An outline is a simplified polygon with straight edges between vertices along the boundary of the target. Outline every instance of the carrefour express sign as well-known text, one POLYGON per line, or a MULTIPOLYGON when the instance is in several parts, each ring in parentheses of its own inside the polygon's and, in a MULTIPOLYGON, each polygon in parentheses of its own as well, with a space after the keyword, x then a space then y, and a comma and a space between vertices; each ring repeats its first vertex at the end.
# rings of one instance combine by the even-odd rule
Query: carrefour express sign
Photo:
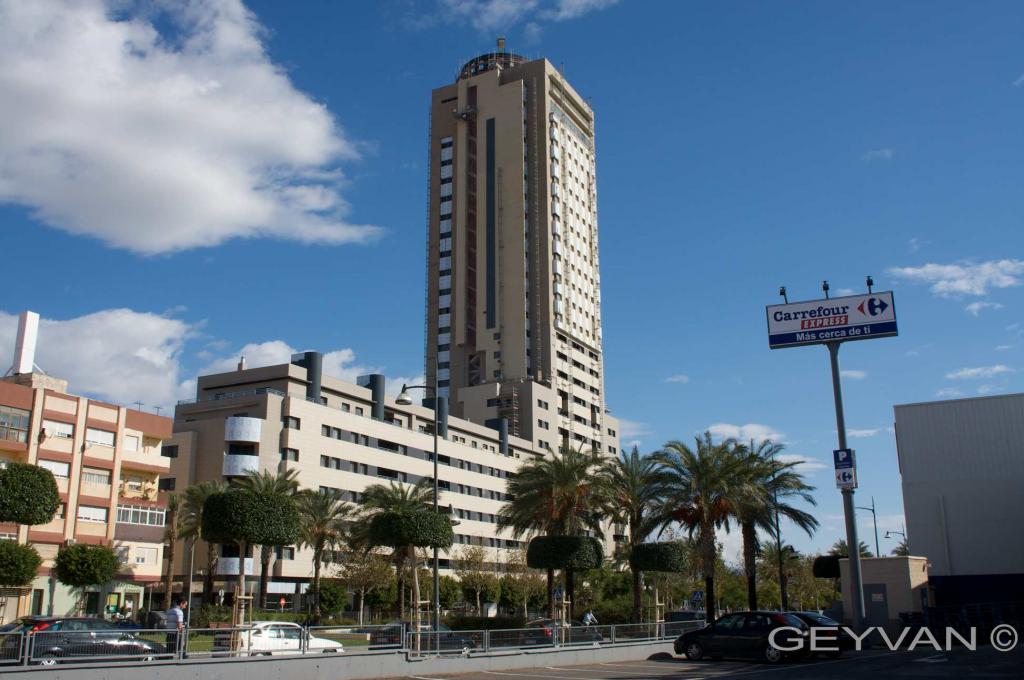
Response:
POLYGON ((780 305, 771 305, 766 308, 770 349, 833 342, 897 336, 897 325, 892 291, 780 305))

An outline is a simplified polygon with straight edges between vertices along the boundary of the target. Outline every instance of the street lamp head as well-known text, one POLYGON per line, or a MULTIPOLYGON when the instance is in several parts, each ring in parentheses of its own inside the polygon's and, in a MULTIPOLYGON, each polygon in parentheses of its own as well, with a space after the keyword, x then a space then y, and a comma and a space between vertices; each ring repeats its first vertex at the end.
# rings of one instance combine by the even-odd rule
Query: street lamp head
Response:
POLYGON ((412 399, 407 390, 407 385, 403 383, 402 389, 400 393, 396 398, 396 402, 398 405, 407 406, 413 404, 412 399))

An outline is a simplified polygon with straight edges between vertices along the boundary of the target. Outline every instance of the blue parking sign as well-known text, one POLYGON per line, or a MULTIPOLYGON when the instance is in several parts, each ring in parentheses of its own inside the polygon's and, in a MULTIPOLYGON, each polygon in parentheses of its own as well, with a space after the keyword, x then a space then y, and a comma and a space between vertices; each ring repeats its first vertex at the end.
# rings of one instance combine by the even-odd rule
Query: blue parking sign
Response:
POLYGON ((835 470, 852 469, 856 467, 855 460, 855 452, 851 449, 839 449, 833 451, 834 457, 834 466, 835 470))

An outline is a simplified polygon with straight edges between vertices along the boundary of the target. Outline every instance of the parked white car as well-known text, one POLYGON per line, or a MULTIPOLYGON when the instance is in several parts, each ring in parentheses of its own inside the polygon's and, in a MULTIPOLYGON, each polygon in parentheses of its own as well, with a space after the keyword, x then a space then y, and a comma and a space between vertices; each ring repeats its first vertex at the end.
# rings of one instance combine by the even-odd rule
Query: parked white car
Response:
POLYGON ((251 629, 239 633, 240 648, 254 655, 276 655, 299 654, 304 649, 309 653, 343 653, 343 646, 340 642, 315 636, 295 623, 276 621, 254 622, 251 629))

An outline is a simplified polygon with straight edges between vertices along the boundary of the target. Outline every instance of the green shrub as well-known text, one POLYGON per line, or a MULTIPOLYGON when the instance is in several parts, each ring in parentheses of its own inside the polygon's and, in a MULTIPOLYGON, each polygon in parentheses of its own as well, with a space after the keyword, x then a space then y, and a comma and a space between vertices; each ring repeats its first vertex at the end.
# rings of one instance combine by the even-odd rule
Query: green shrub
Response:
POLYGON ((527 564, 530 568, 545 569, 565 569, 575 571, 583 571, 600 567, 604 556, 602 544, 597 538, 582 536, 537 536, 530 541, 527 551, 527 564))
POLYGON ((116 553, 108 546, 81 544, 82 543, 61 547, 56 555, 54 570, 59 581, 67 586, 82 588, 104 584, 114 579, 120 566, 116 553))
POLYGON ((0 522, 12 522, 17 524, 38 525, 50 522, 59 508, 60 498, 55 479, 50 471, 35 465, 20 463, 11 463, 5 468, 0 470, 0 522))
POLYGON ((630 560, 631 567, 636 570, 656 572, 670 572, 679 573, 687 570, 686 549, 684 543, 680 541, 670 541, 666 542, 645 543, 637 545, 633 548, 630 560))
POLYGON ((349 600, 348 591, 341 583, 335 580, 322 579, 320 585, 320 592, 319 596, 321 609, 324 614, 335 614, 342 611, 345 607, 349 600))
POLYGON ((33 546, 19 544, 15 541, 9 540, 0 540, 0 586, 9 587, 22 587, 31 584, 35 577, 42 560, 39 554, 33 546))

